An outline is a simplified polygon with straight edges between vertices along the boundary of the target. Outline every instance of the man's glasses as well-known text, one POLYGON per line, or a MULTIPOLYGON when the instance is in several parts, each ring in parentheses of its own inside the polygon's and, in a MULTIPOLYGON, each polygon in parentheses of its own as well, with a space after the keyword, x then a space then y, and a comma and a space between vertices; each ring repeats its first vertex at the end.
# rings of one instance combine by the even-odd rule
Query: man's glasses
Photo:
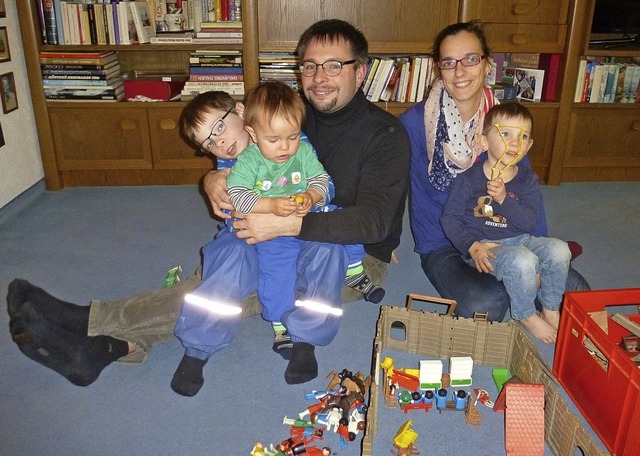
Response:
POLYGON ((227 116, 232 112, 234 108, 230 108, 230 109, 226 111, 224 115, 214 123, 209 135, 201 144, 200 148, 202 152, 206 153, 210 153, 215 146, 213 138, 221 135, 226 129, 226 125, 224 121, 227 116))
POLYGON ((328 60, 320 64, 316 63, 312 61, 303 61, 299 66, 302 76, 313 76, 316 74, 318 67, 322 67, 324 73, 328 76, 336 76, 340 74, 344 65, 354 64, 357 60, 354 59, 345 61, 333 60, 328 60))
POLYGON ((475 54, 470 55, 459 59, 447 59, 441 60, 437 62, 438 67, 442 70, 448 70, 453 69, 457 67, 458 63, 465 67, 470 67, 478 65, 486 57, 481 55, 475 54))

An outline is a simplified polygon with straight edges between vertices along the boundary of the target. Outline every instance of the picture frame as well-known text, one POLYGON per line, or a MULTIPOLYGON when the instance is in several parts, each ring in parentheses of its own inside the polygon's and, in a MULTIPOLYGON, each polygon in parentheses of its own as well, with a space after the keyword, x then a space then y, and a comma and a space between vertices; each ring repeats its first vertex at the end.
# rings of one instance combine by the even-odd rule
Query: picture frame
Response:
POLYGON ((2 129, 2 125, 0 123, 0 148, 4 146, 6 144, 3 131, 2 129))
POLYGON ((10 72, 0 75, 0 97, 2 104, 3 112, 6 114, 18 109, 18 104, 14 73, 10 72))
POLYGON ((3 25, 0 29, 0 62, 7 62, 11 60, 9 43, 8 38, 7 27, 3 25))
POLYGON ((544 80, 544 70, 525 68, 515 68, 515 76, 513 84, 516 88, 516 98, 520 100, 537 101, 541 101, 542 95, 542 91, 544 80))
POLYGON ((0 18, 5 18, 6 16, 6 11, 5 2, 4 0, 0 0, 0 18))

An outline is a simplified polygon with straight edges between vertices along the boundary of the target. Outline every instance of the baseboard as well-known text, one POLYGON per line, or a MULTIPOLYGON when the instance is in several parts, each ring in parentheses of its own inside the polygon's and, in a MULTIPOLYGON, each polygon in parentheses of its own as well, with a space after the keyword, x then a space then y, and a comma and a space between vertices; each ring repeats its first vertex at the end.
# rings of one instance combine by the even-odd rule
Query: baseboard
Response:
POLYGON ((24 191, 4 206, 0 208, 0 225, 4 224, 6 221, 11 219, 31 204, 36 199, 46 191, 46 182, 42 179, 24 191))

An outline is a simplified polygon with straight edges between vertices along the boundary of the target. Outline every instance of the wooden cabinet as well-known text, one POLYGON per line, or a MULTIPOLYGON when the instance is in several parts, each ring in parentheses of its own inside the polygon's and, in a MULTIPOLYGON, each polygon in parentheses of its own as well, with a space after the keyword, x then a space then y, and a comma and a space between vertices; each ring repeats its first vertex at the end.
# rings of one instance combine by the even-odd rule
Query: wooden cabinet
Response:
MULTIPOLYGON (((339 18, 354 23, 367 37, 371 54, 393 54, 430 53, 435 36, 442 27, 457 21, 478 20, 482 22, 493 52, 529 52, 562 54, 555 102, 529 103, 535 120, 534 145, 530 153, 533 166, 543 181, 556 185, 563 181, 640 179, 640 166, 638 129, 640 125, 640 105, 586 106, 572 103, 581 55, 640 56, 640 47, 614 51, 589 48, 589 33, 595 0, 463 0, 443 2, 435 0, 329 0, 318 2, 303 0, 242 0, 244 41, 242 45, 245 83, 247 90, 259 82, 259 52, 293 52, 301 33, 313 22, 326 18, 339 18)), ((51 190, 77 185, 130 185, 194 183, 212 166, 211 158, 199 156, 178 135, 178 119, 185 102, 149 103, 106 103, 92 102, 74 103, 47 101, 43 95, 38 56, 41 50, 85 51, 87 46, 45 46, 41 44, 37 0, 21 0, 16 2, 47 186, 51 190)), ((189 52, 195 49, 226 49, 234 46, 190 45, 145 45, 134 46, 91 46, 96 50, 117 50, 123 71, 187 71, 189 52)), ((381 107, 397 115, 409 107, 407 103, 380 103, 381 107)))
POLYGON ((101 105, 92 115, 84 103, 58 103, 48 109, 59 172, 65 185, 74 186, 103 185, 164 184, 195 183, 214 166, 210 156, 200 156, 181 139, 178 126, 181 107, 157 107, 149 108, 143 103, 110 103, 101 105))

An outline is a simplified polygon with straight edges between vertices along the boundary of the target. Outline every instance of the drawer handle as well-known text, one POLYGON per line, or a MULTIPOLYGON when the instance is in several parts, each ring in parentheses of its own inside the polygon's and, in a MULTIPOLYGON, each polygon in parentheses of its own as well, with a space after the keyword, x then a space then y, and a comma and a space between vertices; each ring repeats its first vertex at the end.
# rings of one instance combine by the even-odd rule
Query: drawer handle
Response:
POLYGON ((518 16, 526 15, 530 14, 530 5, 526 3, 517 3, 513 5, 512 12, 515 15, 520 15, 518 16))
POLYGON ((129 119, 121 119, 120 122, 121 129, 126 130, 134 130, 137 128, 137 124, 135 120, 129 119))
POLYGON ((640 131, 640 120, 637 120, 632 123, 632 130, 636 131, 640 131))
POLYGON ((527 35, 523 34, 513 34, 511 37, 511 43, 515 45, 523 45, 528 43, 527 35))
POLYGON ((176 128, 176 124, 174 120, 172 119, 161 119, 160 122, 160 128, 163 130, 172 130, 176 128))

